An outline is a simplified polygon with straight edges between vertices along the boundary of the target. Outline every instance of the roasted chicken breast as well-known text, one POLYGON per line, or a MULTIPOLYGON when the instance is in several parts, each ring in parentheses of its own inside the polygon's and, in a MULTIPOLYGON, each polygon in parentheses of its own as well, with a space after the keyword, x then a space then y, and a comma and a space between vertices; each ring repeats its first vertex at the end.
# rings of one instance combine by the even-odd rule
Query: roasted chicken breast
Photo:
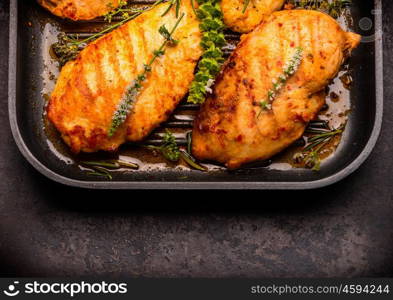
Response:
POLYGON ((180 9, 180 14, 185 14, 174 33, 173 38, 180 41, 176 46, 168 46, 164 55, 160 57, 153 63, 151 72, 149 72, 141 90, 138 94, 131 113, 124 124, 119 128, 113 137, 109 138, 108 133, 113 116, 123 96, 130 85, 144 69, 144 65, 152 58, 154 50, 159 48, 164 39, 158 31, 160 26, 165 25, 170 31, 174 26, 177 20, 174 7, 166 16, 162 16, 169 4, 161 4, 156 7, 88 45, 79 55, 76 60, 68 63, 63 67, 54 90, 50 98, 47 109, 49 119, 61 133, 64 140, 76 153, 81 151, 90 152, 101 150, 116 150, 118 146, 126 141, 140 141, 162 122, 166 120, 186 93, 194 77, 194 68, 202 53, 200 45, 201 35, 199 28, 199 23, 188 1, 184 1, 180 9))
POLYGON ((301 137, 308 122, 316 117, 324 102, 323 90, 336 75, 346 56, 358 45, 361 37, 356 34, 343 31, 334 19, 323 13, 307 10, 288 10, 274 13, 251 33, 244 35, 238 47, 226 63, 211 95, 204 104, 194 124, 192 150, 195 157, 202 160, 211 160, 223 163, 229 168, 237 168, 246 163, 267 159, 284 149, 301 137), (297 49, 302 49, 302 57, 297 70, 283 85, 271 104, 261 107, 261 103, 268 103, 269 94, 288 63, 296 53, 297 49))
POLYGON ((250 0, 245 11, 243 12, 245 6, 246 0, 221 0, 221 7, 225 24, 234 31, 244 33, 250 32, 252 30, 275 11, 279 10, 284 4, 285 0, 250 0))
POLYGON ((75 21, 80 20, 90 20, 100 16, 104 15, 113 9, 119 6, 120 0, 38 0, 38 3, 51 12, 57 16, 70 19, 75 21))

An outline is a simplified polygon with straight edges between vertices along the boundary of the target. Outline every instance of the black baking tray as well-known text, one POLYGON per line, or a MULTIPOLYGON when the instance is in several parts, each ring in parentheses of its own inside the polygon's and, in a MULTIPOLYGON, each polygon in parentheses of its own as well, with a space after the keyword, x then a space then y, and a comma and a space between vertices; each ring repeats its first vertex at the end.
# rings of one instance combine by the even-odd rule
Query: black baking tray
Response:
POLYGON ((89 176, 75 164, 70 163, 73 157, 59 156, 52 143, 48 142, 43 115, 45 102, 42 92, 47 87, 43 86, 43 78, 47 72, 47 63, 43 58, 49 41, 43 37, 48 21, 61 22, 57 18, 52 16, 37 5, 34 0, 26 1, 10 0, 9 101, 9 115, 11 127, 15 141, 24 157, 40 172, 49 178, 63 184, 85 188, 110 189, 311 189, 330 185, 346 177, 358 168, 370 154, 378 138, 381 126, 383 111, 383 66, 382 43, 382 0, 354 0, 350 10, 353 17, 352 30, 363 35, 363 41, 350 60, 353 78, 353 86, 350 93, 352 106, 346 129, 339 147, 333 157, 324 162, 319 172, 303 169, 278 170, 267 167, 251 168, 236 171, 220 170, 206 173, 194 170, 175 168, 147 169, 129 172, 117 172, 112 181, 89 176))

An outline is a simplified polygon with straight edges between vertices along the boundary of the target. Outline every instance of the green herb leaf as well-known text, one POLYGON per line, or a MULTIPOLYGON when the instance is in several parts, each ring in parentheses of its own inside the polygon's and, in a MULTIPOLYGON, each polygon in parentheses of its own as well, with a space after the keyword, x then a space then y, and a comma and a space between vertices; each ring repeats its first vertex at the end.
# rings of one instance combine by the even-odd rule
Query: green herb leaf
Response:
POLYGON ((170 39, 171 35, 169 31, 168 30, 165 25, 162 25, 161 27, 160 25, 159 32, 166 40, 170 39))
POLYGON ((167 128, 163 138, 163 142, 161 146, 153 146, 151 145, 145 146, 149 149, 153 150, 158 151, 168 160, 173 162, 177 162, 180 158, 180 151, 175 138, 173 134, 172 134, 167 128))
POLYGON ((309 128, 305 131, 313 134, 307 138, 307 144, 300 153, 296 153, 293 158, 294 162, 298 164, 303 163, 305 167, 311 169, 315 171, 319 171, 321 163, 320 154, 323 148, 337 135, 342 133, 343 129, 341 126, 339 129, 327 129, 309 128))
POLYGON ((214 79, 219 72, 224 61, 223 54, 221 49, 226 43, 223 31, 225 28, 222 17, 221 7, 219 1, 213 0, 198 0, 199 7, 196 11, 196 15, 200 19, 201 23, 200 27, 203 32, 201 46, 203 48, 204 52, 198 65, 198 69, 189 91, 189 95, 187 101, 190 103, 200 104, 204 102, 207 92, 211 91, 210 86, 214 79))

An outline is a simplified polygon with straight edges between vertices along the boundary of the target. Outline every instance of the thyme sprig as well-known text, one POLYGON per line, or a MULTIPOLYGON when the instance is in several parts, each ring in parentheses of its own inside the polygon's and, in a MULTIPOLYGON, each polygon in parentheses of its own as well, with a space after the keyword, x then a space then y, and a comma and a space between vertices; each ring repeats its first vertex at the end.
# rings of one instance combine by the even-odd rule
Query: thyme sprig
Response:
POLYGON ((346 8, 350 5, 352 1, 350 0, 287 0, 287 3, 299 8, 306 9, 320 10, 328 14, 334 18, 337 18, 341 16, 346 8))
POLYGON ((104 177, 108 179, 108 180, 112 180, 113 179, 112 174, 105 169, 106 168, 96 167, 90 167, 94 170, 92 171, 87 172, 88 175, 98 176, 100 177, 104 177))
POLYGON ((200 104, 204 102, 206 94, 211 91, 211 87, 217 74, 218 74, 224 61, 223 53, 221 49, 226 43, 224 32, 225 27, 221 10, 220 1, 218 0, 198 0, 199 7, 196 10, 196 14, 200 21, 201 21, 200 28, 203 33, 202 36, 201 46, 204 52, 198 64, 198 70, 192 83, 189 91, 189 95, 187 100, 189 103, 200 104))
POLYGON ((192 131, 188 131, 186 134, 187 145, 186 150, 181 149, 181 156, 183 159, 187 164, 195 169, 202 171, 207 171, 207 168, 199 164, 196 160, 192 155, 192 131))
POLYGON ((109 180, 112 180, 112 174, 108 171, 111 170, 117 170, 121 168, 138 169, 139 167, 138 165, 133 163, 127 162, 120 160, 104 160, 102 161, 82 161, 81 164, 82 166, 91 170, 87 174, 96 176, 105 177, 109 180))
POLYGON ((182 149, 180 149, 180 154, 182 159, 191 167, 197 170, 204 172, 208 170, 203 166, 198 163, 197 162, 193 156, 188 152, 182 149))
POLYGON ((305 131, 313 134, 307 138, 307 143, 304 147, 302 151, 295 154, 293 159, 297 163, 304 163, 305 167, 309 168, 315 171, 319 171, 321 162, 320 154, 324 147, 336 136, 343 132, 343 126, 337 129, 309 128, 305 131))
MULTIPOLYGON (((89 43, 95 40, 105 34, 117 28, 131 20, 134 19, 144 12, 150 10, 162 2, 164 0, 157 0, 153 5, 149 7, 128 12, 128 15, 123 15, 124 19, 117 23, 109 26, 102 30, 93 34, 87 38, 80 40, 77 35, 76 38, 73 38, 64 33, 60 33, 58 36, 58 42, 57 42, 51 46, 58 59, 60 66, 64 66, 68 61, 75 60, 80 51, 84 49, 89 43)), ((108 13, 105 19, 110 23, 114 15, 119 13, 119 10, 115 13, 108 13), (111 14, 111 17, 108 15, 111 14)))
POLYGON ((75 60, 81 50, 83 50, 88 44, 88 43, 117 28, 127 22, 135 18, 142 13, 138 12, 121 21, 120 22, 110 26, 101 31, 94 34, 85 39, 81 40, 78 39, 78 35, 75 39, 68 36, 64 33, 60 33, 58 36, 58 41, 51 47, 58 58, 58 59, 61 66, 65 65, 68 61, 75 60))
POLYGON ((175 6, 175 10, 176 18, 178 18, 180 9, 181 1, 182 0, 170 0, 169 3, 168 7, 167 8, 161 16, 165 16, 171 9, 174 5, 175 6))
POLYGON ((147 79, 147 74, 151 72, 152 66, 156 59, 164 55, 166 47, 169 45, 176 45, 179 41, 174 40, 172 36, 185 14, 183 13, 178 19, 173 27, 170 32, 163 24, 159 29, 159 33, 164 37, 164 41, 159 48, 153 51, 153 56, 147 64, 144 64, 144 68, 143 72, 139 74, 133 82, 130 87, 128 87, 114 114, 112 118, 111 124, 108 131, 108 136, 112 137, 120 126, 124 123, 130 112, 133 106, 134 102, 142 87, 143 82, 147 79))
POLYGON ((298 69, 301 63, 303 56, 303 49, 300 47, 296 47, 295 53, 291 59, 284 67, 281 75, 276 79, 272 80, 273 86, 268 92, 266 99, 259 102, 261 109, 258 115, 258 118, 264 110, 270 110, 272 103, 280 91, 287 81, 298 69))

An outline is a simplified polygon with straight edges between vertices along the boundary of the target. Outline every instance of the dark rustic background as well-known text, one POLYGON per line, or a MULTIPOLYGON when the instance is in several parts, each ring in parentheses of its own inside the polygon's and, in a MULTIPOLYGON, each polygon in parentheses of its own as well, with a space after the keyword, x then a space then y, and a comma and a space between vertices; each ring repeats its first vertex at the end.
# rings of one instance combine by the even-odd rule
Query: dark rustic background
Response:
POLYGON ((157 277, 312 277, 393 276, 393 154, 393 88, 391 84, 393 73, 392 39, 393 29, 393 1, 384 0, 385 115, 381 137, 372 155, 361 168, 348 178, 333 186, 313 191, 269 192, 206 192, 94 191, 82 190, 59 185, 41 176, 21 157, 11 135, 7 114, 8 1, 1 0, 0 5, 0 125, 0 275, 9 276, 119 275, 157 277))

